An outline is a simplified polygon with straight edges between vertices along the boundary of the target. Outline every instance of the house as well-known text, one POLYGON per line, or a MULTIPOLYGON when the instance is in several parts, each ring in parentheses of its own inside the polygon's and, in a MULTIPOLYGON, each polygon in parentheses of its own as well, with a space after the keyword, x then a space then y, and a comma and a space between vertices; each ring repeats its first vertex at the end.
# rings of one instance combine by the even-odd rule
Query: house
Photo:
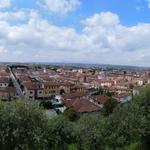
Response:
POLYGON ((4 88, 8 87, 9 83, 9 78, 5 77, 0 77, 0 88, 4 88))
POLYGON ((144 85, 144 81, 141 77, 141 80, 140 78, 137 80, 138 84, 137 82, 138 86, 143 86, 144 85))
POLYGON ((9 77, 9 72, 8 74, 7 68, 3 67, 5 68, 0 68, 0 77, 9 77))
POLYGON ((51 82, 46 82, 42 84, 42 86, 44 89, 44 94, 47 96, 56 95, 66 93, 70 93, 72 88, 74 87, 74 84, 65 82, 66 83, 59 83, 53 82, 55 83, 51 82))
POLYGON ((42 88, 42 84, 41 84, 37 82, 27 82, 23 84, 24 88, 24 92, 25 96, 31 99, 37 99, 45 97, 44 96, 44 89, 42 88))
POLYGON ((4 88, 0 88, 0 99, 10 100, 11 98, 17 95, 16 93, 16 89, 13 87, 6 87, 4 88))
POLYGON ((77 99, 75 100, 65 100, 64 102, 66 107, 69 108, 71 107, 75 109, 76 112, 83 113, 87 113, 96 112, 100 111, 100 107, 99 107, 93 103, 87 100, 82 99, 82 100, 77 99))
POLYGON ((90 101, 100 106, 101 107, 103 107, 103 104, 109 100, 111 98, 109 96, 102 94, 104 95, 101 95, 91 96, 90 101))
POLYGON ((0 88, 3 88, 8 87, 9 83, 9 78, 5 77, 0 77, 0 88))
POLYGON ((110 80, 107 80, 97 79, 93 81, 92 82, 92 87, 96 88, 107 87, 112 87, 110 86, 114 85, 114 81, 110 80))
POLYGON ((120 94, 113 96, 113 98, 122 103, 124 103, 131 100, 132 98, 132 94, 130 93, 120 93, 120 94))
POLYGON ((23 82, 24 90, 25 95, 31 99, 42 99, 46 98, 46 99, 51 97, 53 95, 57 95, 65 93, 70 93, 71 89, 74 85, 69 83, 64 83, 48 82, 42 82, 44 83, 38 82, 25 82, 24 84, 23 82))
POLYGON ((81 84, 79 84, 75 85, 72 89, 73 92, 79 92, 84 93, 86 91, 86 87, 85 86, 81 84))
POLYGON ((62 99, 65 100, 78 99, 87 99, 87 93, 83 93, 75 92, 77 93, 72 93, 64 94, 62 95, 62 99))
POLYGON ((123 88, 118 88, 115 86, 111 87, 103 87, 102 89, 107 92, 107 91, 112 92, 117 94, 126 93, 132 93, 132 90, 128 88, 124 87, 125 88, 121 87, 123 88))

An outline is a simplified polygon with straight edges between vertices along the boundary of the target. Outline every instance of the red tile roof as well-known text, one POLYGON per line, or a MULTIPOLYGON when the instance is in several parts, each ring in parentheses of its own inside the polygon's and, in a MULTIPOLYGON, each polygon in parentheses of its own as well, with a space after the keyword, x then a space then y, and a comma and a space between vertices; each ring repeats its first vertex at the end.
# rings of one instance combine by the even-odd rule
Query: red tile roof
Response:
POLYGON ((78 112, 84 113, 87 112, 85 113, 90 112, 96 112, 100 111, 100 107, 97 106, 91 102, 87 100, 81 100, 75 99, 77 100, 67 100, 64 102, 67 108, 68 107, 72 107, 78 112))
POLYGON ((0 88, 0 93, 16 93, 16 89, 13 87, 8 87, 4 88, 0 88))
POLYGON ((64 100, 71 99, 79 99, 87 95, 88 94, 84 93, 76 92, 77 93, 73 93, 63 94, 62 96, 64 100))
POLYGON ((35 83, 31 82, 27 82, 23 84, 28 90, 33 90, 42 89, 42 85, 40 83, 36 83, 35 81, 35 83))
POLYGON ((103 104, 108 100, 110 99, 110 97, 106 95, 95 95, 97 96, 93 96, 91 97, 93 101, 98 103, 103 104))
POLYGON ((0 77, 0 83, 9 83, 9 79, 6 77, 0 77))

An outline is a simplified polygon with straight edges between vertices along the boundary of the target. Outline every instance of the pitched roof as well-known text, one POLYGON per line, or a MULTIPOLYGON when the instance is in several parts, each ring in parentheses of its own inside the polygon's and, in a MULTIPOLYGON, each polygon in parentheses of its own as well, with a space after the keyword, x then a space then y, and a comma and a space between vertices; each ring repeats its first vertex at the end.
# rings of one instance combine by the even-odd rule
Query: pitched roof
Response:
POLYGON ((108 100, 110 99, 110 97, 106 95, 102 94, 104 95, 98 95, 90 97, 96 102, 103 104, 108 100))
POLYGON ((65 86, 74 86, 74 84, 67 82, 63 83, 59 82, 61 83, 53 82, 47 82, 43 83, 45 87, 48 86, 58 86, 56 87, 65 86))
POLYGON ((93 103, 87 100, 81 100, 75 99, 77 100, 67 100, 64 102, 67 108, 68 107, 72 107, 78 112, 82 112, 80 113, 87 112, 95 112, 100 111, 100 107, 99 107, 93 103))
POLYGON ((9 83, 9 79, 6 77, 0 77, 0 83, 9 83))
POLYGON ((37 90, 42 88, 42 85, 40 83, 34 82, 27 82, 23 84, 28 90, 37 90))
POLYGON ((132 96, 132 94, 131 93, 121 93, 119 94, 114 96, 114 98, 120 98, 118 99, 123 98, 128 96, 132 96))
POLYGON ((67 100, 68 99, 79 99, 87 95, 88 94, 84 93, 76 92, 77 93, 72 93, 64 94, 62 95, 63 99, 67 100))
POLYGON ((8 87, 4 88, 0 88, 0 93, 16 93, 16 89, 13 87, 8 87))

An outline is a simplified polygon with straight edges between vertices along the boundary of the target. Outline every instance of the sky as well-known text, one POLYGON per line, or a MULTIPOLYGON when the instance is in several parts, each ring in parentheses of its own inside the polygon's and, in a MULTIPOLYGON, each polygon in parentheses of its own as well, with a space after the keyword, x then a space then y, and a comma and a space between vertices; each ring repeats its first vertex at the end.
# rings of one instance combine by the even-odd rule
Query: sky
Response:
POLYGON ((107 64, 121 65, 144 66, 150 67, 150 0, 0 0, 0 62, 52 62, 75 63, 107 64))

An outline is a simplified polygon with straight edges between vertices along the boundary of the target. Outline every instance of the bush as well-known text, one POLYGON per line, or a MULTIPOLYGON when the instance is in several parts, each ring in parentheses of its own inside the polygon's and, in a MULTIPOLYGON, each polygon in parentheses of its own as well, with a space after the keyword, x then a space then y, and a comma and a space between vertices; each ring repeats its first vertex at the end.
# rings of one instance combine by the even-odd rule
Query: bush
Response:
POLYGON ((44 108, 45 109, 53 109, 54 108, 51 101, 44 101, 40 103, 40 106, 44 108))
POLYGON ((17 101, 9 102, 0 102, 0 149, 3 150, 69 150, 140 150, 138 149, 146 150, 150 150, 150 144, 149 146, 150 136, 150 87, 147 87, 140 95, 136 97, 131 101, 125 104, 119 104, 114 110, 111 114, 104 116, 99 113, 97 114, 86 114, 80 115, 80 118, 73 108, 67 109, 64 114, 52 119, 48 119, 45 114, 43 110, 37 105, 33 103, 17 101))
POLYGON ((75 108, 69 107, 71 108, 67 108, 64 112, 64 116, 70 121, 77 121, 80 117, 78 113, 73 109, 75 108))
POLYGON ((102 109, 102 114, 105 116, 109 116, 112 112, 113 114, 113 111, 116 107, 118 104, 118 102, 117 101, 113 99, 109 99, 109 100, 105 102, 102 109))
POLYGON ((21 150, 19 149, 39 150, 44 149, 47 143, 46 142, 44 136, 47 129, 47 119, 42 110, 38 108, 38 106, 32 103, 26 103, 20 102, 16 101, 18 102, 12 102, 8 103, 0 102, 0 149, 3 150, 21 150))

